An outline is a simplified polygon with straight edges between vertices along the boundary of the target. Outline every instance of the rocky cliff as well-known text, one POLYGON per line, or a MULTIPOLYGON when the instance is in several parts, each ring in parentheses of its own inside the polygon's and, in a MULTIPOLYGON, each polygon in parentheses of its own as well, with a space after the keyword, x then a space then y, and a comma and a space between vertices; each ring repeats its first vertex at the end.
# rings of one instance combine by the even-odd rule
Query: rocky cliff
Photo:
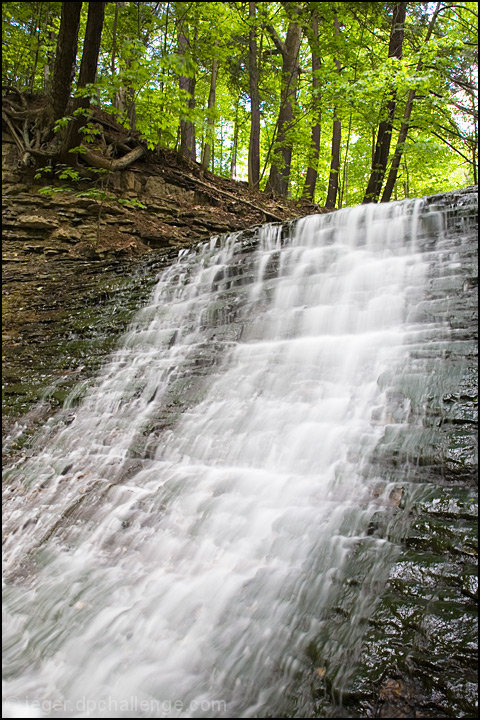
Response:
POLYGON ((2 324, 3 350, 3 432, 9 433, 15 421, 21 417, 28 423, 25 413, 43 397, 43 412, 36 407, 34 418, 38 423, 62 400, 68 386, 94 371, 99 359, 125 326, 133 310, 154 279, 155 270, 174 259, 182 247, 188 247, 213 235, 241 229, 272 220, 280 221, 322 210, 316 206, 277 201, 252 191, 244 184, 202 172, 199 165, 182 160, 173 150, 148 153, 128 168, 111 173, 99 187, 93 187, 91 181, 70 182, 52 179, 48 174, 36 179, 34 168, 20 167, 18 150, 9 132, 4 132, 2 138, 3 239, 2 244, 3 283, 2 324))

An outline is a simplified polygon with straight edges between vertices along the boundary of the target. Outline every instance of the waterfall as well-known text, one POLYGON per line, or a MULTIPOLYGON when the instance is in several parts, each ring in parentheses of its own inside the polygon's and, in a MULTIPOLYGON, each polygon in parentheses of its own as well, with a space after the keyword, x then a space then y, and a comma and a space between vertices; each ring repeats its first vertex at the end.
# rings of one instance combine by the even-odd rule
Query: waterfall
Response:
POLYGON ((458 248, 445 245, 445 213, 421 200, 358 207, 215 238, 181 256, 160 275, 153 293, 95 379, 73 392, 61 412, 50 420, 25 455, 5 470, 4 533, 4 694, 9 715, 63 717, 311 717, 310 700, 297 691, 306 676, 328 680, 331 715, 354 677, 365 629, 398 554, 405 489, 412 479, 415 442, 424 429, 426 398, 457 381, 461 370, 447 382, 440 371, 446 345, 455 341, 448 321, 426 310, 433 266, 443 266, 443 277, 455 277, 458 248), (382 517, 384 532, 373 531, 382 517))

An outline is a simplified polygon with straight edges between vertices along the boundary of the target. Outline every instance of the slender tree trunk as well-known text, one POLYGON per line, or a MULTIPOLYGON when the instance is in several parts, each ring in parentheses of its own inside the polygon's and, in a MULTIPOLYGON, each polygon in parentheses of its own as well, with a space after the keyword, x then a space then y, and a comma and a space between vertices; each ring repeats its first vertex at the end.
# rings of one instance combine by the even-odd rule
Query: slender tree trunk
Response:
POLYGON ((44 93, 47 94, 50 89, 50 85, 52 68, 54 63, 54 56, 53 45, 55 38, 55 33, 52 29, 48 33, 49 44, 51 44, 52 48, 48 53, 44 67, 43 72, 43 78, 44 93))
MULTIPOLYGON (((386 170, 390 148, 392 131, 396 105, 396 91, 392 90, 386 105, 386 118, 380 121, 378 129, 377 139, 371 173, 363 201, 363 203, 378 202, 386 170)), ((401 60, 402 54, 405 21, 407 2, 400 2, 395 4, 392 21, 389 45, 388 57, 395 57, 401 60)))
POLYGON ((220 126, 220 149, 219 164, 218 173, 220 176, 223 172, 223 151, 224 141, 223 128, 223 124, 221 121, 220 126))
POLYGON ((112 32, 112 45, 111 64, 111 68, 112 80, 114 80, 116 72, 116 66, 115 66, 117 47, 117 31, 119 8, 119 4, 121 3, 115 2, 114 18, 112 32))
POLYGON ((409 198, 410 193, 409 180, 409 175, 408 170, 407 161, 405 156, 403 156, 403 163, 405 174, 404 188, 404 192, 405 198, 409 198))
POLYGON ((316 118, 311 130, 311 137, 307 171, 302 196, 312 202, 314 201, 316 181, 317 181, 319 152, 320 152, 321 124, 321 111, 319 94, 320 82, 319 74, 321 67, 321 60, 318 53, 319 26, 318 19, 318 13, 314 9, 312 15, 310 43, 311 47, 312 67, 312 95, 314 107, 318 106, 316 118))
POLYGON ((249 40, 249 85, 251 114, 250 121, 250 133, 248 159, 248 178, 249 186, 255 189, 258 189, 260 178, 260 107, 259 84, 259 73, 257 49, 257 33, 255 25, 256 11, 256 2, 249 2, 249 17, 250 21, 249 40))
MULTIPOLYGON (((411 90, 408 96, 400 129, 389 173, 382 196, 381 202, 388 202, 391 198, 392 193, 395 185, 405 144, 409 129, 409 123, 415 97, 415 90, 411 90)), ((424 43, 426 45, 431 37, 437 17, 441 9, 441 3, 438 2, 434 13, 430 21, 424 43)), ((415 71, 420 72, 423 66, 423 61, 419 60, 415 71)))
POLYGON ((389 202, 397 177, 401 161, 409 128, 409 120, 413 106, 413 102, 415 97, 415 90, 410 90, 404 112, 404 118, 402 123, 400 129, 390 169, 381 200, 381 202, 389 202))
MULTIPOLYGON (((89 84, 93 84, 96 78, 98 59, 104 20, 105 2, 89 2, 88 13, 84 44, 78 80, 78 88, 84 88, 89 84)), ((89 98, 77 98, 78 106, 88 107, 90 103, 89 98)))
POLYGON ((341 122, 337 116, 337 109, 335 106, 334 111, 334 117, 332 137, 332 147, 331 162, 327 197, 325 207, 328 209, 334 209, 336 205, 336 200, 338 191, 340 163, 341 133, 341 122))
POLYGON ((346 143, 345 144, 345 148, 343 166, 343 177, 342 181, 340 198, 338 205, 340 209, 343 206, 344 196, 345 193, 345 204, 349 205, 348 204, 348 156, 351 136, 352 124, 352 114, 350 111, 349 119, 346 143))
MULTIPOLYGON (((114 107, 121 113, 126 113, 131 130, 135 130, 136 125, 135 90, 129 83, 118 88, 114 95, 113 102, 114 107)), ((119 11, 124 9, 127 4, 126 2, 116 2, 112 34, 112 44, 111 67, 112 79, 115 79, 116 69, 115 64, 117 53, 118 21, 119 11)), ((131 67, 131 60, 127 58, 126 65, 128 69, 131 67)))
POLYGON ((238 140, 239 127, 238 116, 238 111, 240 100, 240 98, 238 98, 236 105, 234 127, 234 131, 232 151, 231 159, 230 176, 233 180, 236 175, 238 140))
MULTIPOLYGON (((332 133, 332 141, 331 160, 328 189, 325 207, 328 209, 335 209, 339 183, 340 161, 341 135, 342 125, 337 113, 337 107, 334 107, 333 114, 334 119, 332 133)), ((336 13, 334 16, 335 35, 340 35, 340 25, 336 13)), ((335 63, 337 71, 340 75, 341 69, 340 61, 335 57, 335 63)))
MULTIPOLYGON (((39 54, 40 46, 42 42, 43 33, 42 30, 42 18, 43 2, 38 3, 38 22, 34 24, 34 29, 36 30, 37 36, 36 48, 34 62, 31 75, 30 84, 30 91, 34 92, 35 78, 37 71, 39 54)), ((46 15, 46 19, 48 22, 48 6, 47 4, 46 15)))
POLYGON ((74 73, 77 50, 81 8, 83 2, 63 2, 62 7, 60 28, 57 40, 57 45, 52 83, 50 103, 54 122, 64 116, 70 96, 74 73))
MULTIPOLYGON (((125 90, 126 90, 126 97, 127 115, 130 127, 132 130, 136 130, 136 113, 135 96, 135 92, 134 88, 130 85, 128 85, 125 90)), ((127 67, 131 68, 131 61, 127 62, 127 67)))
POLYGON ((283 196, 287 196, 293 147, 292 142, 288 137, 288 132, 292 126, 294 115, 294 109, 299 71, 298 58, 302 35, 302 28, 296 22, 290 21, 284 44, 280 39, 272 26, 267 26, 274 41, 282 56, 282 82, 280 104, 277 126, 276 148, 274 152, 269 177, 264 191, 283 196))
POLYGON ((207 121, 206 140, 203 149, 201 163, 203 170, 207 171, 210 163, 212 147, 214 142, 214 131, 215 121, 213 116, 215 107, 216 88, 218 73, 218 59, 215 57, 212 62, 212 67, 210 87, 208 100, 207 121))

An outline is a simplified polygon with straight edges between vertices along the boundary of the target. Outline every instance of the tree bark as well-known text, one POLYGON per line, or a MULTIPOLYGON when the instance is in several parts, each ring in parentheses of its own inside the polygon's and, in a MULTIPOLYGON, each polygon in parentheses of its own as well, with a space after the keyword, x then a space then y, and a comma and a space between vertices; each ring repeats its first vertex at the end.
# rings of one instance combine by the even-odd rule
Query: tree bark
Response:
MULTIPOLYGON (((391 198, 392 193, 397 179, 398 171, 403 153, 409 129, 409 123, 415 97, 415 90, 410 90, 404 112, 403 118, 398 137, 390 169, 381 200, 381 202, 388 202, 391 198)), ((428 26, 424 44, 427 44, 432 34, 437 17, 441 9, 441 3, 437 1, 437 6, 428 26)), ((423 61, 419 60, 415 71, 420 72, 423 66, 423 61)))
MULTIPOLYGON (((339 183, 340 161, 341 135, 342 125, 337 113, 336 105, 333 110, 334 122, 333 120, 332 138, 331 161, 327 197, 325 207, 328 209, 335 209, 339 183)), ((335 13, 334 18, 335 35, 340 35, 340 26, 337 15, 335 13)), ((335 58, 336 71, 340 74, 341 70, 341 65, 339 59, 335 58)))
MULTIPOLYGON (((38 64, 40 45, 41 45, 43 32, 42 29, 42 17, 43 3, 41 2, 35 4, 38 5, 38 21, 32 21, 33 25, 33 30, 32 35, 36 32, 37 37, 36 40, 36 45, 35 56, 31 73, 30 82, 30 90, 32 93, 34 92, 35 80, 38 64)), ((48 23, 48 6, 47 4, 46 14, 48 23)))
POLYGON ((251 188, 258 189, 260 180, 260 106, 259 83, 259 72, 257 50, 257 35, 256 28, 254 24, 256 16, 256 2, 249 2, 249 17, 250 21, 249 40, 249 72, 250 112, 250 133, 248 159, 248 183, 251 188))
POLYGON ((216 86, 218 74, 218 59, 215 57, 212 62, 212 67, 210 87, 208 101, 207 120, 206 141, 203 150, 201 164, 204 171, 208 170, 209 165, 212 152, 212 146, 214 142, 214 127, 215 123, 213 115, 215 106, 216 90, 216 86))
POLYGON ((234 127, 234 132, 232 150, 231 160, 230 165, 230 177, 235 180, 237 164, 238 140, 239 129, 238 114, 238 109, 240 101, 240 98, 238 98, 236 105, 234 127))
POLYGON ((48 53, 45 64, 43 69, 44 87, 44 93, 47 95, 50 89, 51 73, 54 61, 53 45, 55 38, 55 32, 52 30, 48 30, 48 37, 49 43, 52 43, 52 49, 48 53))
POLYGON ((60 28, 58 35, 50 101, 50 105, 54 122, 64 116, 70 96, 74 73, 77 50, 81 8, 83 2, 63 2, 62 7, 60 28))
POLYGON ((321 68, 321 59, 318 53, 319 27, 317 10, 313 10, 311 20, 311 34, 308 33, 311 50, 312 66, 312 95, 314 108, 318 103, 318 108, 315 121, 311 129, 311 137, 307 171, 302 196, 312 202, 314 201, 315 189, 317 178, 321 131, 321 109, 318 96, 320 85, 319 73, 321 68))
MULTIPOLYGON (((191 119, 186 115, 180 119, 180 152, 183 157, 196 161, 196 149, 195 126, 191 119)), ((186 9, 184 3, 178 3, 178 11, 182 14, 179 20, 177 37, 178 53, 183 59, 185 66, 189 47, 188 28, 185 18, 186 9)), ((196 81, 195 76, 191 77, 183 74, 179 76, 179 88, 186 94, 187 100, 187 113, 195 108, 195 91, 196 81)))
MULTIPOLYGON (((392 90, 386 106, 386 118, 381 120, 379 124, 376 144, 371 173, 363 201, 363 203, 378 202, 386 170, 390 148, 392 131, 396 105, 396 91, 392 90)), ((389 45, 388 57, 394 57, 401 59, 402 55, 405 19, 407 2, 400 2, 395 5, 393 13, 389 45)))
MULTIPOLYGON (((89 2, 87 22, 85 34, 84 45, 81 62, 78 81, 78 88, 84 88, 86 85, 95 83, 96 78, 97 66, 104 20, 105 6, 106 2, 89 2)), ((88 107, 90 103, 90 98, 76 98, 75 105, 83 107, 88 107)))
MULTIPOLYGON (((89 4, 83 51, 82 56, 77 87, 79 89, 95 82, 96 78, 98 59, 104 20, 105 2, 90 2, 89 4)), ((80 145, 82 140, 80 129, 85 123, 85 116, 78 115, 69 124, 62 147, 62 155, 74 147, 80 145)), ((88 109, 90 105, 90 96, 74 97, 73 106, 73 111, 81 108, 88 109)))
POLYGON ((277 124, 276 148, 274 152, 269 177, 264 191, 281 196, 287 196, 288 190, 293 146, 288 134, 293 122, 298 77, 300 69, 298 63, 298 56, 302 35, 302 28, 295 21, 289 21, 286 38, 283 43, 272 26, 267 26, 274 42, 282 57, 282 72, 280 106, 277 124))
POLYGON ((332 136, 332 147, 331 162, 328 189, 325 207, 328 209, 335 209, 339 182, 340 160, 341 136, 341 122, 337 116, 337 109, 335 106, 334 111, 334 118, 332 136))
POLYGON ((116 61, 117 45, 117 30, 119 9, 120 2, 115 2, 114 18, 112 32, 112 43, 111 64, 111 68, 112 80, 114 79, 116 70, 115 61, 116 61))

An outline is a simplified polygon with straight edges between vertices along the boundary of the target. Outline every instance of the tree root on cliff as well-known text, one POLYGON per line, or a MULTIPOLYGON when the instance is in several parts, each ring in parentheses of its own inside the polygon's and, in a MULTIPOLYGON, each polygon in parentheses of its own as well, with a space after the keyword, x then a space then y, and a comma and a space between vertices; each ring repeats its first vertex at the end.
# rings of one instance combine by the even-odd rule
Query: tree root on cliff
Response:
MULTIPOLYGON (((25 95, 15 87, 3 85, 2 89, 5 93, 2 98, 2 120, 18 149, 20 158, 19 165, 23 167, 38 165, 38 161, 43 161, 44 164, 65 161, 69 149, 63 148, 58 137, 54 135, 53 128, 47 116, 45 101, 37 107, 30 107, 25 95)), ((95 108, 91 108, 91 115, 89 120, 116 131, 117 136, 121 137, 122 141, 118 142, 102 127, 99 144, 101 149, 107 149, 107 141, 109 141, 108 151, 115 154, 120 150, 126 154, 119 157, 107 156, 96 148, 81 145, 79 152, 71 154, 71 164, 80 167, 86 165, 96 168, 102 168, 110 171, 123 170, 145 154, 146 149, 138 139, 130 137, 120 126, 116 127, 102 118, 96 116, 95 108), (135 144, 134 148, 127 146, 128 142, 135 144)))

